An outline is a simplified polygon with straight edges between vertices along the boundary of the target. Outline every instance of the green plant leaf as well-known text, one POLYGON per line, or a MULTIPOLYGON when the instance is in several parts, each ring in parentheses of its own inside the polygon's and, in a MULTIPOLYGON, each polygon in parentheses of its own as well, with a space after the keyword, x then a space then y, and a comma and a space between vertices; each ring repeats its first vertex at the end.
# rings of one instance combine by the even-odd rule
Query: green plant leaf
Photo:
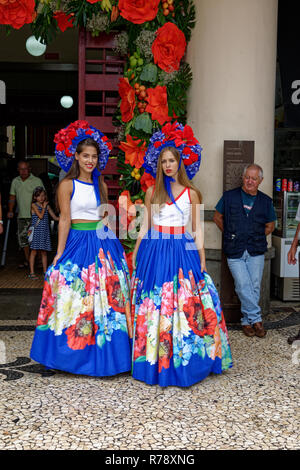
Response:
POLYGON ((150 63, 144 66, 140 76, 140 80, 149 82, 154 83, 158 80, 157 79, 158 70, 156 65, 150 63))
POLYGON ((152 134, 152 122, 149 114, 144 112, 144 113, 141 114, 136 118, 134 126, 136 130, 142 130, 146 133, 148 134, 152 134))

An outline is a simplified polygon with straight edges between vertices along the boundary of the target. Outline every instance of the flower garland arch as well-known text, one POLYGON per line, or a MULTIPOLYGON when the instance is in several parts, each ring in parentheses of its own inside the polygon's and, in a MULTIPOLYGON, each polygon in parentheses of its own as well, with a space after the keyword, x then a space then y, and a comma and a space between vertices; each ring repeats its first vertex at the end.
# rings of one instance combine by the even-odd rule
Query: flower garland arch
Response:
MULTIPOLYGON (((186 121, 187 92, 192 80, 192 72, 190 66, 184 60, 187 45, 191 36, 191 31, 195 24, 195 6, 193 0, 0 0, 0 25, 6 25, 8 29, 19 29, 26 24, 30 24, 34 35, 46 44, 50 43, 57 34, 69 28, 82 27, 91 32, 94 37, 103 32, 115 32, 115 52, 127 58, 124 70, 124 76, 120 79, 119 86, 120 103, 113 119, 119 130, 120 151, 118 157, 122 195, 128 199, 128 208, 143 201, 145 192, 153 183, 153 177, 142 168, 142 163, 151 135, 167 123, 177 120, 185 125, 186 121)), ((134 241, 129 238, 125 243, 128 251, 132 251, 134 241)), ((132 219, 131 215, 126 221, 127 227, 132 219)))

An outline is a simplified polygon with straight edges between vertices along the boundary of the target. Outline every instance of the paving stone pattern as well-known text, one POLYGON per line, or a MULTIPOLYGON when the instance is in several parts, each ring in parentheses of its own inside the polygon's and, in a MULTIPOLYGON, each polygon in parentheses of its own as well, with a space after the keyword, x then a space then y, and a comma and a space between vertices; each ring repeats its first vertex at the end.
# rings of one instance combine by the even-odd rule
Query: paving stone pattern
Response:
MULTIPOLYGON (((234 363, 233 368, 222 375, 211 375, 202 382, 186 389, 171 387, 150 386, 132 379, 129 373, 110 378, 94 378, 47 370, 30 360, 29 355, 33 332, 22 328, 8 331, 0 331, 0 408, 0 450, 98 450, 141 450, 262 449, 299 449, 300 424, 299 415, 299 364, 293 363, 293 356, 298 351, 287 343, 287 338, 299 329, 290 326, 280 329, 270 329, 265 339, 246 338, 240 330, 229 330, 234 363)), ((14 321, 2 320, 0 325, 30 327, 35 323, 30 320, 14 321)))

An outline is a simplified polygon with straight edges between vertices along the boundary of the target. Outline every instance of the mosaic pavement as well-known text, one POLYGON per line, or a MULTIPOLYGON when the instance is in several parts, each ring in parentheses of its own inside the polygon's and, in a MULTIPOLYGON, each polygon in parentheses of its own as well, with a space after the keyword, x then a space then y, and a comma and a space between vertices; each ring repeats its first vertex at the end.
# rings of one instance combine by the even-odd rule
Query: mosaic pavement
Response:
MULTIPOLYGON (((270 328, 265 339, 247 338, 238 329, 230 329, 229 333, 235 366, 221 376, 211 375, 202 382, 187 389, 172 387, 149 386, 132 379, 128 373, 111 378, 94 378, 47 370, 29 359, 29 354, 35 321, 31 320, 1 320, 0 325, 0 450, 85 450, 105 449, 110 450, 140 450, 261 449, 299 449, 300 426, 299 401, 300 344, 293 347, 287 344, 287 337, 299 330, 299 326, 289 326, 288 322, 279 329, 270 328)), ((291 316, 286 313, 273 319, 281 321, 291 316)))

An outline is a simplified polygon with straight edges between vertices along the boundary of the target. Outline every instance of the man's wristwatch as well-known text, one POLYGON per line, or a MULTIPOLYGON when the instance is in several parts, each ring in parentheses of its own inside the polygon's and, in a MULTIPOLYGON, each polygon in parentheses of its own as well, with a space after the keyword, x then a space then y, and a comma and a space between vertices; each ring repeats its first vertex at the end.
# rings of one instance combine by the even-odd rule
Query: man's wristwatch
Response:
POLYGON ((0 220, 0 224, 4 225, 3 224, 3 220, 0 220))

